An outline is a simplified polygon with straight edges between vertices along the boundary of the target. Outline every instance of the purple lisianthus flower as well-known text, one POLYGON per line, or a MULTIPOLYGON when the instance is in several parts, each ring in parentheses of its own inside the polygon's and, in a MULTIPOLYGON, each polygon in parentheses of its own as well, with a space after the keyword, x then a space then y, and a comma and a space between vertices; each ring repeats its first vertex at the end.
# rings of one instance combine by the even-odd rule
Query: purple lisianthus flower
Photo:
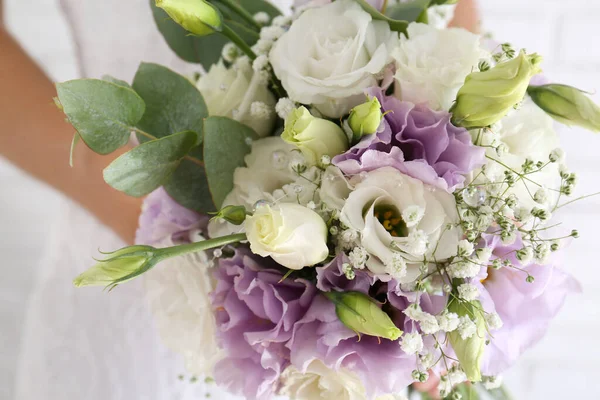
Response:
POLYGON ((344 269, 344 264, 351 262, 346 254, 342 253, 325 266, 316 268, 317 276, 317 288, 325 293, 333 290, 345 292, 350 291, 357 291, 368 295, 369 291, 375 280, 366 270, 355 270, 355 277, 351 280, 347 278, 344 269))
POLYGON ((217 382, 232 391, 243 395, 250 399, 269 399, 276 390, 280 375, 290 363, 290 351, 286 344, 292 338, 294 325, 304 317, 317 293, 315 286, 307 280, 289 278, 282 281, 283 274, 278 269, 268 269, 264 266, 271 266, 270 261, 253 256, 247 249, 237 249, 234 258, 221 259, 219 267, 214 273, 218 283, 213 295, 219 339, 226 355, 215 367, 215 378, 217 382))
POLYGON ((463 186, 466 174, 485 164, 485 149, 474 145, 467 129, 452 126, 450 113, 443 111, 436 112, 424 106, 401 101, 394 97, 384 95, 380 88, 370 89, 370 94, 378 98, 382 106, 382 111, 387 112, 379 132, 372 135, 367 135, 356 145, 343 154, 336 156, 332 162, 346 174, 351 175, 370 171, 388 166, 393 167, 404 173, 425 183, 451 192, 463 186))
MULTIPOLYGON (((206 225, 208 221, 207 217, 201 215, 180 205, 168 195, 166 191, 161 187, 147 196, 142 205, 142 212, 139 218, 139 226, 137 231, 135 240, 136 244, 156 245, 168 238, 178 241, 179 236, 185 236, 190 230, 197 229, 206 225)), ((186 236, 184 241, 188 241, 186 236)))
POLYGON ((523 244, 520 238, 511 245, 503 245, 498 236, 489 236, 487 240, 486 246, 493 248, 494 257, 510 260, 518 269, 507 267, 497 270, 485 268, 475 282, 480 288, 482 305, 486 312, 497 312, 504 325, 498 330, 492 331, 493 338, 485 350, 482 371, 486 375, 496 375, 504 371, 514 364, 520 356, 538 342, 545 334, 551 321, 561 309, 568 294, 580 292, 582 287, 573 277, 560 268, 561 260, 561 251, 553 253, 549 261, 543 266, 535 263, 525 266, 515 258, 516 251, 522 248, 523 244), (531 283, 526 282, 527 273, 536 279, 531 283))
POLYGON ((417 366, 415 355, 408 355, 402 351, 398 342, 363 335, 360 339, 356 333, 350 330, 341 323, 337 317, 334 304, 320 294, 315 298, 305 316, 295 325, 293 338, 286 344, 290 351, 292 364, 301 371, 305 371, 313 360, 319 360, 329 367, 335 369, 344 368, 354 372, 360 377, 367 391, 368 398, 374 398, 379 395, 393 393, 398 393, 405 389, 413 380, 411 376, 412 372, 417 366))

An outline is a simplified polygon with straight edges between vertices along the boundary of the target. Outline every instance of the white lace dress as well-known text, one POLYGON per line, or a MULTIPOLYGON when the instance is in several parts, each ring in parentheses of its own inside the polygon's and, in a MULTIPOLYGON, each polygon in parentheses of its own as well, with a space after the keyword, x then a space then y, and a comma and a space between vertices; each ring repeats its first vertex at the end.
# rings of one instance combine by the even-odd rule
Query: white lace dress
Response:
MULTIPOLYGON (((50 238, 48 249, 35 277, 36 281, 27 309, 16 370, 15 400, 169 400, 214 398, 225 400, 234 398, 201 379, 193 384, 183 367, 183 361, 167 349, 160 340, 145 301, 142 281, 136 281, 108 293, 95 289, 74 289, 71 279, 91 265, 98 249, 111 250, 123 245, 114 234, 77 206, 65 201, 50 238)), ((147 0, 61 0, 59 5, 64 13, 74 42, 81 76, 96 77, 107 74, 130 81, 140 61, 157 62, 183 72, 192 72, 196 68, 179 61, 167 47, 154 25, 147 0)), ((292 1, 278 0, 282 9, 292 1)))

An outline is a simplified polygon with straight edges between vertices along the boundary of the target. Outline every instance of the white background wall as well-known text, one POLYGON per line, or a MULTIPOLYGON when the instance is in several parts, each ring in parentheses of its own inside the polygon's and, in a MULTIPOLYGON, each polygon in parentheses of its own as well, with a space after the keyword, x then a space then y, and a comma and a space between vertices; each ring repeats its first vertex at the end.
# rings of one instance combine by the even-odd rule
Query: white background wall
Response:
MULTIPOLYGON (((542 343, 527 354, 507 378, 516 399, 592 399, 600 397, 598 329, 600 325, 600 269, 595 258, 600 220, 600 197, 576 204, 564 214, 565 221, 580 230, 582 238, 575 242, 570 250, 569 267, 584 285, 585 294, 569 299, 565 308, 542 343)), ((64 206, 64 198, 0 160, 0 399, 11 399, 14 375, 25 308, 48 236, 52 230, 59 207, 64 206)), ((507 41, 545 55, 545 73, 554 81, 570 84, 592 92, 600 89, 600 0, 481 0, 485 30, 493 33, 496 40, 503 42, 507 41)), ((68 30, 56 5, 57 0, 5 0, 10 27, 23 44, 57 81, 77 77, 77 69, 68 30)), ((579 194, 600 190, 598 159, 600 136, 574 129, 565 129, 560 136, 568 153, 570 167, 579 173, 581 180, 579 194)), ((600 94, 594 96, 600 102, 600 94)))

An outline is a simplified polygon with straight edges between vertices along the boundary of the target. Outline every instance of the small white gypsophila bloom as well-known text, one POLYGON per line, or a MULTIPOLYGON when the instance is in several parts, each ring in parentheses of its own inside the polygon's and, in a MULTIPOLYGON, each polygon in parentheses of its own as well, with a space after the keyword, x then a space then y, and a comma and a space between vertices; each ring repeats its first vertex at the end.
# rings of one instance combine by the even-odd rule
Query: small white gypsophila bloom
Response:
POLYGON ((459 278, 466 279, 475 277, 479 272, 481 267, 479 264, 468 261, 454 261, 449 267, 448 265, 447 271, 452 278, 459 278))
POLYGON ((291 18, 287 16, 278 16, 274 18, 271 25, 281 27, 289 25, 291 22, 291 18))
POLYGON ((394 252, 390 261, 385 265, 387 273, 397 280, 399 280, 405 277, 407 273, 407 266, 406 262, 400 253, 394 252))
POLYGON ((480 294, 479 289, 474 285, 469 283, 465 283, 458 286, 458 292, 459 298, 460 298, 466 301, 472 301, 476 300, 479 296, 480 294))
POLYGON ((473 243, 463 239, 458 244, 458 256, 461 257, 467 257, 472 255, 474 251, 474 247, 473 243))
POLYGON ((455 331, 458 327, 460 322, 458 314, 450 312, 445 312, 437 317, 439 328, 445 332, 451 332, 455 331))
POLYGON ((286 120, 288 116, 295 108, 295 103, 291 100, 288 98, 281 98, 277 103, 275 108, 278 115, 281 119, 286 120))
POLYGON ((420 334, 416 332, 412 333, 406 333, 402 336, 401 341, 401 345, 400 343, 401 348, 406 354, 411 355, 418 353, 422 351, 424 346, 422 338, 420 334))
POLYGON ((270 19, 270 17, 268 13, 260 11, 262 12, 255 13, 253 17, 255 21, 262 25, 265 25, 269 23, 270 19))
POLYGON ((269 64, 269 60, 267 56, 263 54, 264 55, 260 55, 254 60, 253 65, 253 69, 255 72, 259 72, 266 69, 267 68, 269 64))
POLYGON ((497 330, 503 327, 503 322, 500 317, 497 313, 489 313, 485 315, 485 320, 490 330, 497 330))
POLYGON ((436 363, 436 359, 433 353, 429 352, 422 354, 419 356, 419 360, 421 364, 421 366, 424 370, 428 370, 432 368, 435 364, 436 363))
POLYGON ((365 248, 358 246, 353 249, 348 255, 350 262, 354 268, 359 269, 364 269, 368 258, 368 253, 365 248))
POLYGON ((468 379, 465 373, 459 369, 453 368, 449 373, 441 377, 440 382, 438 386, 438 389, 443 397, 447 397, 452 391, 455 386, 464 382, 468 379))
POLYGON ((551 252, 551 248, 549 244, 547 242, 543 242, 536 246, 535 251, 535 261, 541 264, 545 263, 548 259, 549 256, 551 252))
POLYGON ((285 33, 285 29, 284 29, 280 26, 268 26, 270 27, 265 27, 261 30, 260 34, 260 38, 262 39, 274 41, 278 39, 285 33))
POLYGON ((403 311, 404 314, 409 318, 415 321, 418 321, 419 317, 422 312, 421 307, 417 304, 412 304, 403 311))
POLYGON ((552 150, 549 156, 550 161, 554 163, 558 163, 563 164, 565 161, 565 153, 563 149, 561 148, 555 148, 557 149, 552 150))
POLYGON ((262 119, 268 119, 271 115, 272 109, 266 103, 258 101, 251 103, 251 107, 250 109, 251 115, 253 118, 262 119))
POLYGON ((263 39, 259 39, 253 47, 252 45, 252 50, 258 55, 267 55, 270 50, 272 47, 274 42, 269 40, 263 39))
POLYGON ((308 208, 312 210, 315 210, 317 207, 314 201, 311 201, 306 205, 307 207, 308 208))
POLYGON ((460 321, 457 329, 462 339, 465 340, 475 335, 477 331, 477 327, 474 321, 473 322, 469 316, 460 316, 460 321))
POLYGON ((402 218, 407 227, 410 228, 415 226, 419 224, 423 217, 425 213, 425 209, 418 206, 414 205, 406 208, 402 213, 402 218))
POLYGON ((342 247, 343 248, 352 248, 356 242, 358 238, 358 233, 356 230, 350 229, 344 229, 339 236, 338 241, 338 245, 342 247))
POLYGON ((436 317, 428 313, 422 312, 419 319, 419 322, 421 330, 424 334, 434 334, 440 331, 440 328, 436 317))
POLYGON ((515 208, 514 215, 515 219, 520 222, 522 223, 526 223, 530 221, 532 217, 531 211, 525 207, 520 207, 516 209, 515 208))
POLYGON ((534 255, 534 249, 531 247, 524 247, 516 252, 516 258, 520 261, 522 265, 529 265, 533 259, 534 255))
POLYGON ((410 233, 408 237, 407 248, 409 249, 409 253, 416 256, 420 255, 424 255, 427 251, 428 245, 428 234, 421 230, 415 230, 410 233))
POLYGON ((476 250, 475 251, 474 260, 478 263, 484 265, 488 263, 492 255, 492 249, 490 248, 481 248, 476 250))
POLYGON ((228 43, 223 47, 222 52, 222 56, 224 60, 230 63, 231 63, 237 59, 240 55, 240 53, 239 49, 235 44, 231 43, 228 43))
POLYGON ((500 376, 486 376, 488 377, 483 377, 483 384, 486 390, 491 390, 496 389, 501 387, 503 382, 503 378, 500 376))
POLYGON ((542 187, 537 190, 533 197, 533 198, 536 203, 544 205, 548 203, 549 199, 549 197, 547 189, 542 187))
POLYGON ((501 240, 504 245, 511 245, 516 241, 517 237, 516 233, 515 231, 509 232, 505 232, 503 231, 501 235, 501 240))

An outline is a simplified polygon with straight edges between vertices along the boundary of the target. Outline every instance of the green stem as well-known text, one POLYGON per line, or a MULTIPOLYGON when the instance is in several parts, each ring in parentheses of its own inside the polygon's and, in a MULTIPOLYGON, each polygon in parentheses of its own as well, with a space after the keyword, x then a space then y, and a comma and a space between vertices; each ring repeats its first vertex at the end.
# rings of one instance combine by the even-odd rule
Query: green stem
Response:
POLYGON ((232 0, 219 0, 230 8, 251 25, 260 31, 262 27, 247 10, 232 0))
POLYGON ((234 235, 225 236, 208 240, 183 245, 175 246, 159 249, 156 252, 156 258, 160 261, 170 258, 191 253, 195 253, 239 242, 246 240, 246 234, 232 234, 234 235))
POLYGON ((220 33, 225 36, 229 39, 252 60, 256 59, 256 55, 244 40, 234 31, 228 26, 225 23, 221 32, 220 33))

